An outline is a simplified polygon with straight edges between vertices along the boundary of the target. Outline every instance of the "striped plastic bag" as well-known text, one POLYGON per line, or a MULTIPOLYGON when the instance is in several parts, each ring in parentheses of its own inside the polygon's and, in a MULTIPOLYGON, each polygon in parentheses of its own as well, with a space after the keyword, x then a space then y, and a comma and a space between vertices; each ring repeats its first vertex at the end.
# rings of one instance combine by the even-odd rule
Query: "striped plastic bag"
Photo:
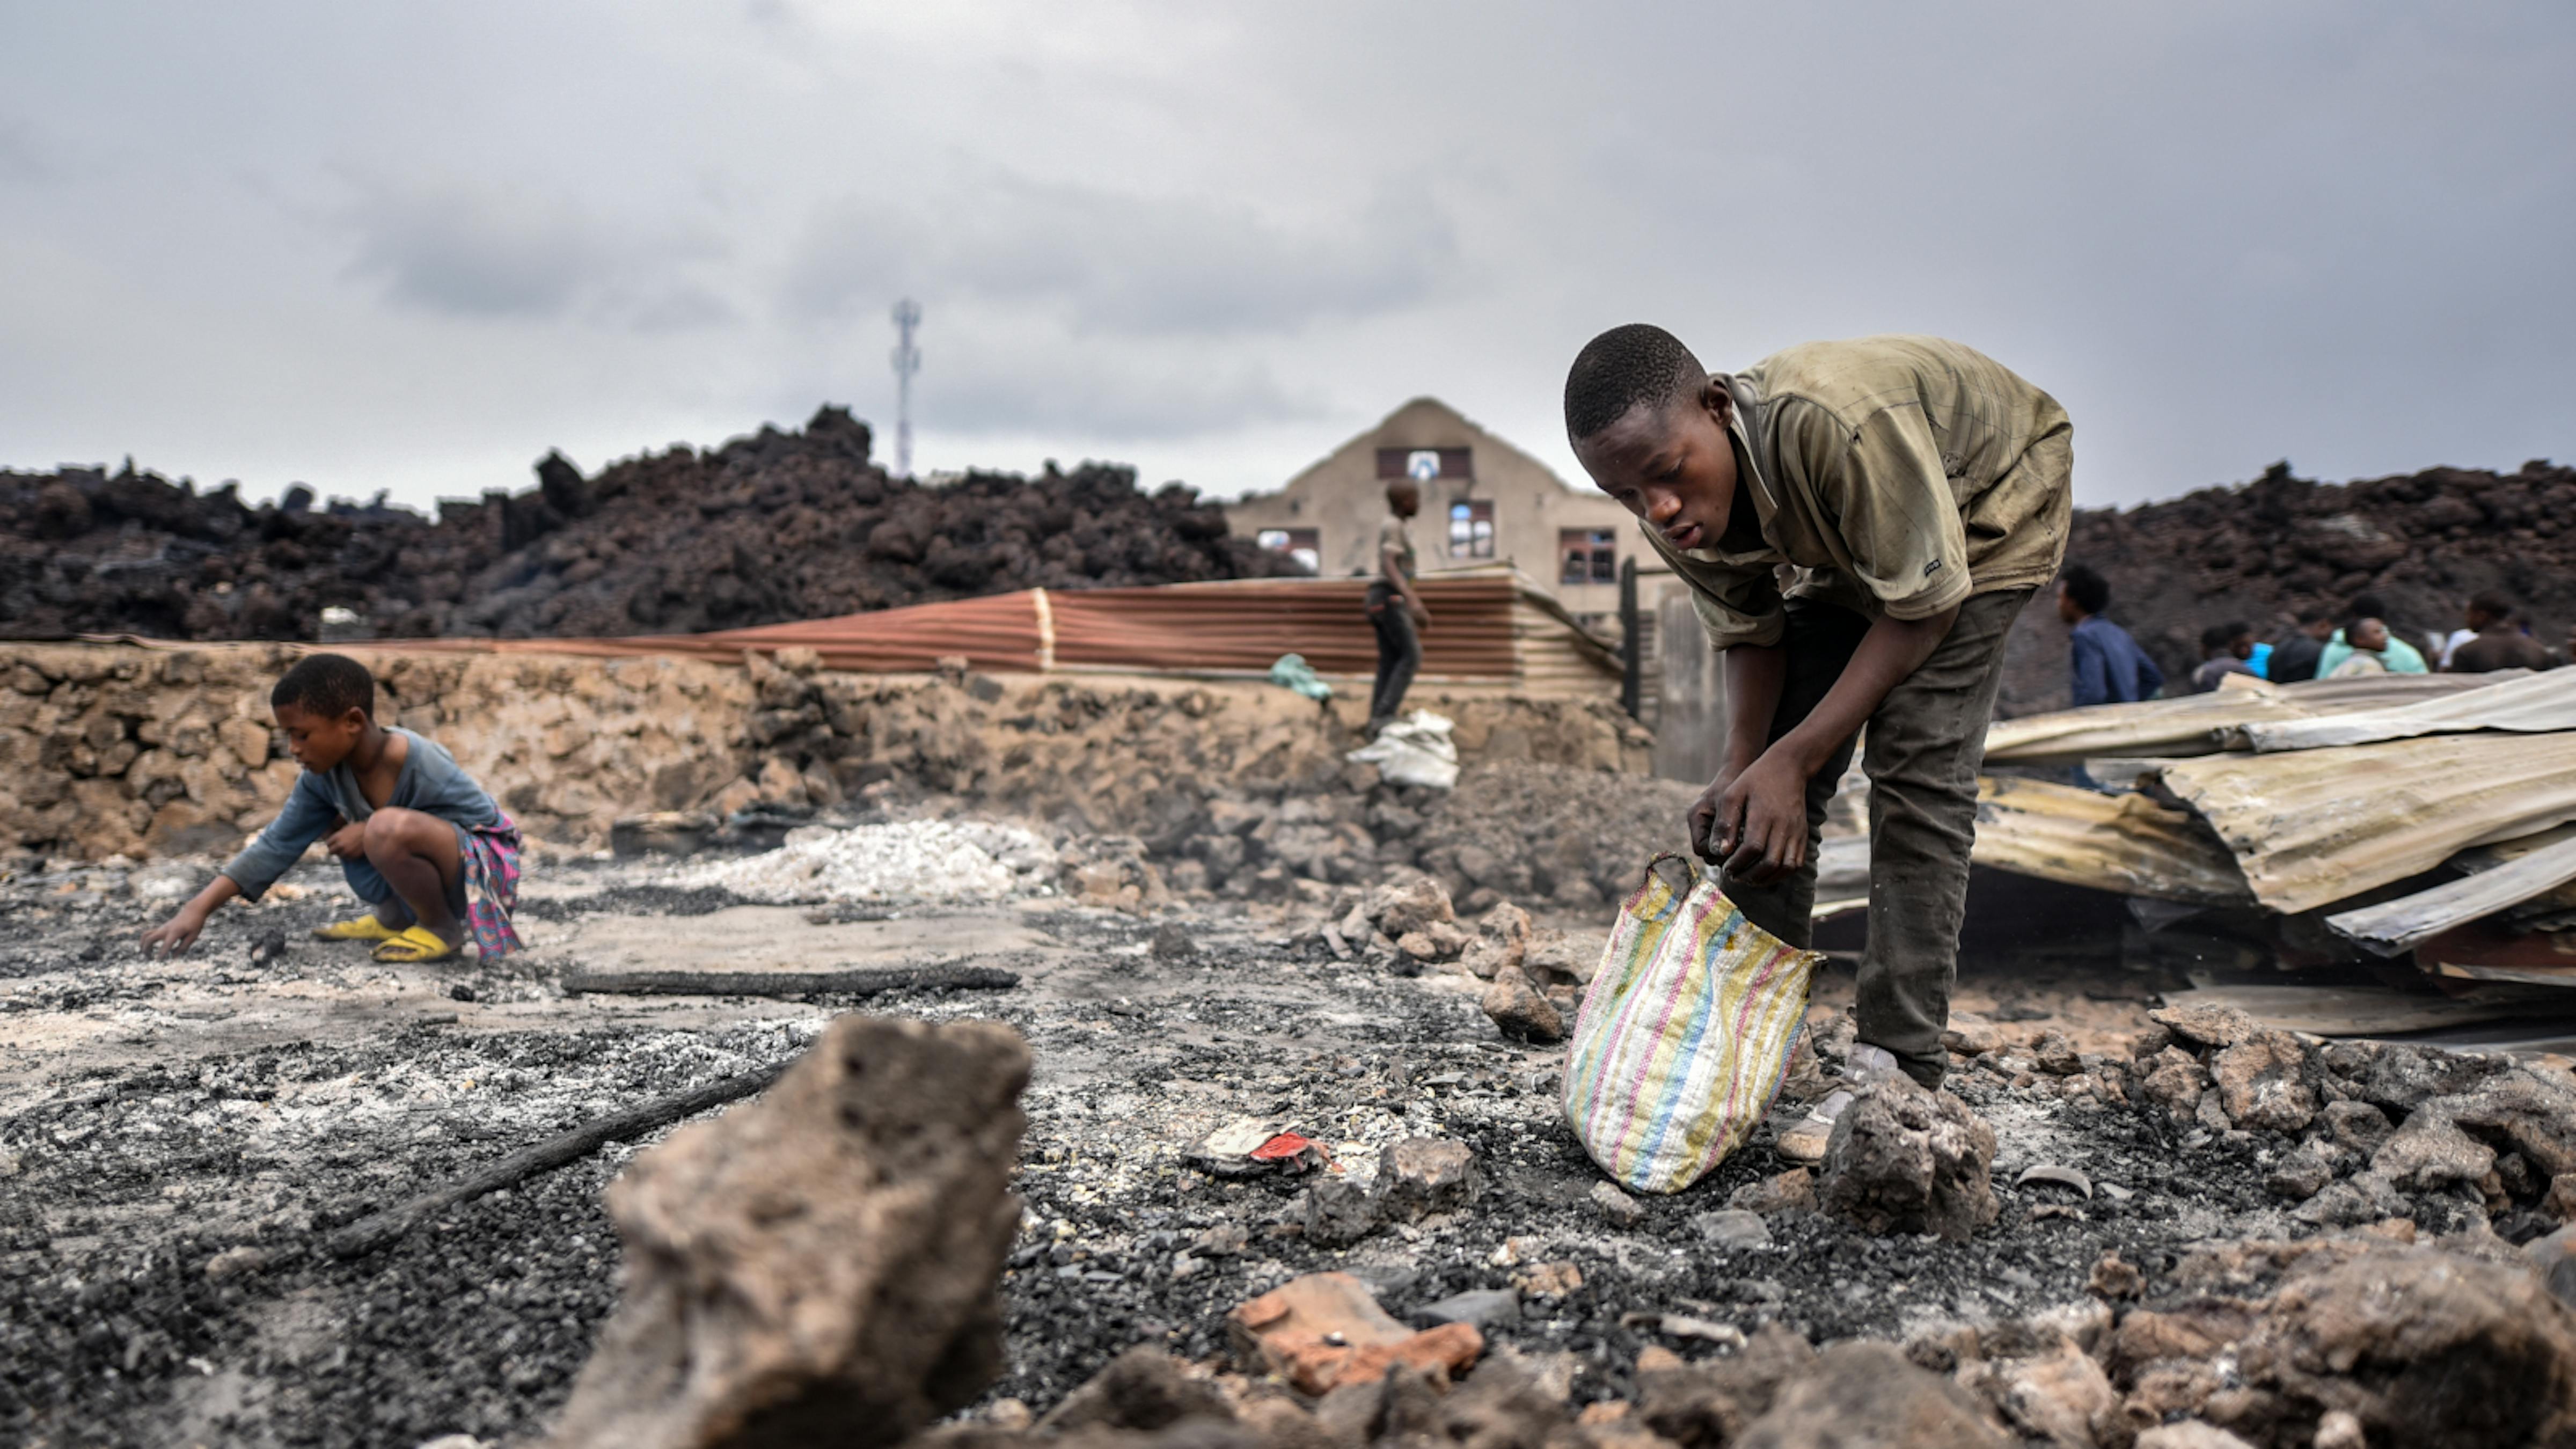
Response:
POLYGON ((1563 1080, 1563 1103, 1570 1124, 1593 1160, 1614 1180, 1632 1190, 1669 1194, 1687 1187, 1741 1145, 1766 1114, 1783 1080, 1803 1022, 1818 954, 1788 945, 1753 923, 1686 857, 1664 853, 1648 865, 1643 886, 1628 899, 1579 1010, 1563 1080), (1680 862, 1687 889, 1667 879, 1665 862, 1680 862))

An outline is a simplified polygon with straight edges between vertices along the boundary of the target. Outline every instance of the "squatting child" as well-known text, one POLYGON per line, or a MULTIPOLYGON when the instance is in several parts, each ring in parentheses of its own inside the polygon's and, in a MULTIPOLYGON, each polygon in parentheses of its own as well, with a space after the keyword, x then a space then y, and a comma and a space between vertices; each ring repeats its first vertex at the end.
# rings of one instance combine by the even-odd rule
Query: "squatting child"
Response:
POLYGON ((295 664, 271 690, 272 714, 303 771, 278 818, 170 919, 144 936, 146 949, 180 953, 192 946, 213 911, 238 895, 255 901, 319 839, 340 860, 350 889, 374 908, 366 915, 316 929, 321 939, 373 941, 376 960, 423 963, 453 956, 470 936, 486 958, 508 953, 521 944, 512 926, 522 840, 514 824, 444 748, 408 729, 383 727, 374 720, 374 681, 366 667, 344 656, 315 653, 295 664))
POLYGON ((1871 852, 1867 947, 1857 976, 1856 1037, 1844 1084, 1777 1144, 1785 1156, 1818 1158, 1853 1085, 1895 1070, 1937 1087, 1947 1067, 1943 1046, 1974 833, 1977 776, 2011 622, 2060 565, 2071 516, 2071 422, 2056 400, 1986 356, 1942 338, 1893 336, 1799 345, 1735 373, 1711 373, 1668 331, 1637 324, 1607 331, 1581 349, 1565 384, 1566 427, 1576 455, 1598 486, 1639 518, 1646 538, 1688 587, 1710 643, 1723 652, 1727 724, 1719 771, 1688 813, 1693 850, 1721 866, 1724 889, 1751 920, 1793 945, 1809 943, 1817 844, 1829 802, 1864 724, 1871 852))

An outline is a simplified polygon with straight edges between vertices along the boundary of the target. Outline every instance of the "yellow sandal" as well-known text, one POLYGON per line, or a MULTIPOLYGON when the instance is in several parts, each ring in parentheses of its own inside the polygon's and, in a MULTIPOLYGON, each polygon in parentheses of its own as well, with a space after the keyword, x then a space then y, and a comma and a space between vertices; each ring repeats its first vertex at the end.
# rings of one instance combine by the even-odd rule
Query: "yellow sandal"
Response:
POLYGON ((420 963, 441 960, 456 954, 462 947, 448 943, 424 927, 414 925, 386 940, 375 948, 373 956, 376 961, 395 963, 420 963))
POLYGON ((314 928, 310 934, 317 939, 337 941, 364 941, 381 942, 394 939, 403 933, 399 930, 387 925, 371 913, 361 917, 314 928))

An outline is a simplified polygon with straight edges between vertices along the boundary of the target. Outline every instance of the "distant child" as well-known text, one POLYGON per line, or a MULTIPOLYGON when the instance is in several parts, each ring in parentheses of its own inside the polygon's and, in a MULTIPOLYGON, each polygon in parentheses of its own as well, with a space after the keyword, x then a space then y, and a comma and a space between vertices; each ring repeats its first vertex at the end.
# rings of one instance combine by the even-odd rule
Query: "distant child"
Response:
POLYGON ((2166 683, 2161 671, 2125 630, 2103 616, 2110 599, 2110 584, 2100 573, 2082 564, 2068 565, 2058 585, 2057 605, 2059 616, 2070 628, 2071 702, 2075 707, 2134 702, 2156 697, 2166 683))
POLYGON ((2453 636, 2444 658, 2445 672, 2482 673, 2508 669, 2546 670, 2556 663, 2545 648, 2515 625, 2516 605, 2499 593, 2483 592, 2473 598, 2466 609, 2467 637, 2453 636))
POLYGON ((2239 674, 2260 677, 2250 663, 2256 647, 2250 626, 2242 623, 2228 623, 2204 629, 2200 641, 2203 660, 2190 677, 2191 692, 2209 692, 2217 689, 2227 674, 2239 674))
POLYGON ((316 929, 322 939, 374 941, 376 960, 419 963, 454 956, 470 934, 484 957, 504 955, 521 945, 510 920, 517 890, 521 838, 515 825, 440 746, 409 730, 379 726, 373 718, 374 682, 366 667, 344 656, 315 653, 294 665, 271 690, 273 716, 303 770, 278 818, 172 918, 143 937, 145 949, 181 953, 193 944, 213 911, 236 895, 255 901, 319 839, 341 860, 350 889, 375 908, 369 915, 316 929))

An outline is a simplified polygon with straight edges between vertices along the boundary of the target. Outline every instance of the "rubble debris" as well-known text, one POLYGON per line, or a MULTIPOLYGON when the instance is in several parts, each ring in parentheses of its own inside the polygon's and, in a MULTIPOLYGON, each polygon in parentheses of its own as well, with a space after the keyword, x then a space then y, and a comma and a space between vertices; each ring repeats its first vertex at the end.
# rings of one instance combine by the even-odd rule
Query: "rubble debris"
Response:
POLYGON ((1995 1219, 1999 1211, 1988 1178, 1997 1143, 1992 1128, 1949 1091, 1929 1091, 1907 1077, 1891 1076, 1863 1088, 1835 1124, 1816 1186, 1821 1210, 1849 1218, 1871 1233, 1927 1232, 1960 1242, 1995 1219))
POLYGON ((1383 1212, 1390 1218, 1416 1220, 1430 1213, 1452 1211, 1472 1205, 1483 1189, 1472 1151, 1465 1143, 1450 1139, 1410 1136, 1388 1143, 1382 1151, 1374 1187, 1383 1212))
POLYGON ((788 1068, 783 1064, 735 1076, 646 1103, 594 1121, 501 1159, 487 1168, 360 1219, 327 1235, 322 1246, 334 1257, 349 1258, 377 1251, 441 1212, 584 1157, 608 1144, 630 1140, 672 1123, 764 1091, 788 1068))
POLYGON ((1685 1449, 1718 1449, 1740 1442, 1745 1430, 1769 1411, 1782 1385, 1813 1368, 1817 1354, 1805 1339, 1775 1323, 1763 1327, 1734 1355, 1650 1370, 1640 1363, 1636 1417, 1652 1432, 1685 1449))
POLYGON ((2061 1164, 2046 1163, 2034 1165, 2022 1172, 2015 1180, 2016 1187, 2026 1188, 2035 1183, 2055 1185, 2072 1189, 2089 1201, 2093 1196, 2093 1185, 2090 1177, 2078 1168, 2061 1164))
POLYGON ((1483 1338, 1472 1325, 1459 1321, 1414 1333, 1386 1314, 1363 1283, 1345 1272, 1307 1274, 1237 1307, 1227 1317, 1238 1355, 1281 1376, 1302 1392, 1321 1396, 1344 1384, 1373 1383, 1398 1364, 1442 1382, 1465 1371, 1483 1352, 1483 1338))
POLYGON ((1817 1355, 1814 1366, 1781 1385, 1771 1407, 1730 1444, 1730 1449, 1898 1449, 1902 1446, 1943 1445, 1966 1449, 2007 1449, 2012 1441, 1952 1382, 1909 1363, 1895 1347, 1881 1342, 1835 1344, 1817 1355))
POLYGON ((1006 1027, 973 1021, 944 1024, 849 1015, 835 1021, 762 1100, 679 1132, 633 1161, 606 1195, 627 1253, 621 1302, 577 1382, 550 1441, 557 1446, 783 1445, 806 1442, 819 1424, 866 1425, 879 1442, 891 1442, 970 1402, 1002 1364, 1001 1311, 995 1290, 1022 1208, 1009 1189, 1025 1119, 1017 1103, 1032 1066, 1027 1046, 1006 1027))
POLYGON ((1801 1166, 1789 1168, 1770 1177, 1743 1185, 1730 1195, 1727 1205, 1765 1215, 1783 1212, 1816 1211, 1818 1206, 1813 1169, 1801 1166))
POLYGON ((2211 1072, 2229 1119, 2240 1127, 2293 1134, 2306 1126, 2318 1108, 2314 1091, 2307 1081, 2307 1053, 2299 1040, 2288 1033, 2259 1029, 2222 1047, 2210 1063, 2211 1072))
POLYGON ((1727 1208, 1694 1216, 1691 1223, 1709 1246, 1720 1249, 1742 1249, 1770 1247, 1773 1240, 1768 1228, 1758 1213, 1742 1208, 1727 1208))
POLYGON ((779 850, 687 869, 673 875, 672 884, 682 887, 721 887, 747 899, 783 902, 998 900, 1053 890, 1059 861, 1048 842, 1019 827, 971 820, 954 822, 928 820, 832 829, 818 826, 792 832, 779 850))
POLYGON ((1128 468, 1098 463, 1027 477, 978 471, 940 488, 890 476, 871 461, 869 426, 828 404, 797 432, 769 428, 704 451, 682 446, 625 460, 586 477, 556 453, 537 464, 538 489, 441 504, 434 520, 400 507, 335 500, 317 509, 300 485, 279 502, 245 507, 231 484, 205 492, 133 469, 68 468, 46 475, 0 472, 0 614, 19 638, 126 632, 176 639, 315 639, 325 606, 349 606, 379 636, 611 636, 745 627, 1021 589, 1158 583, 1302 573, 1286 556, 1231 536, 1221 510, 1177 483, 1147 494, 1128 468))
POLYGON ((569 994, 799 996, 842 995, 860 998, 900 991, 935 990, 1007 990, 1020 985, 1020 975, 996 968, 959 965, 938 965, 919 967, 862 968, 822 971, 678 971, 674 970, 566 971, 560 985, 569 994))
POLYGON ((1306 1239, 1327 1246, 1345 1246, 1360 1241, 1376 1229, 1382 1216, 1379 1202, 1366 1186, 1343 1178, 1324 1177, 1311 1185, 1305 1193, 1301 1223, 1306 1239))
POLYGON ((1508 1039, 1534 1044, 1550 1044, 1564 1040, 1568 1027, 1561 1012, 1516 968, 1502 968, 1479 999, 1483 1012, 1508 1039))
POLYGON ((1035 1423, 1039 1432, 1060 1435, 1093 1428, 1154 1432, 1194 1419, 1233 1423, 1237 1418, 1224 1392, 1214 1383, 1156 1346, 1141 1344, 1127 1349, 1035 1423))
POLYGON ((1644 1221, 1645 1211, 1637 1201, 1608 1181, 1595 1183, 1588 1199, 1604 1222, 1615 1228, 1633 1228, 1644 1221))

